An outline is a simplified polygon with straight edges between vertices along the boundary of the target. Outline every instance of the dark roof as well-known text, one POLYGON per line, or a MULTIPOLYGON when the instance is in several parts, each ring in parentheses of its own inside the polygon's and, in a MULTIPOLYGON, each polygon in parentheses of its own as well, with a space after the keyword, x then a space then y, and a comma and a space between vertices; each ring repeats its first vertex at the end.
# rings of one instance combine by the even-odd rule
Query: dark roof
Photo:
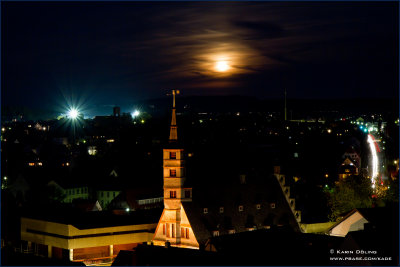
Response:
POLYGON ((140 245, 134 249, 129 251, 120 251, 112 266, 126 266, 130 265, 149 266, 166 266, 170 265, 179 266, 199 265, 206 266, 214 266, 261 265, 265 266, 272 265, 328 265, 330 249, 337 248, 343 240, 342 238, 319 235, 303 234, 294 232, 292 229, 284 228, 273 228, 275 229, 247 232, 217 237, 211 239, 210 244, 214 245, 218 249, 215 251, 208 251, 209 247, 203 247, 199 250, 171 247, 167 247, 147 245, 140 245))
POLYGON ((211 186, 197 187, 193 189, 193 198, 192 202, 183 202, 183 206, 198 241, 202 243, 211 237, 213 231, 217 230, 222 234, 226 234, 233 229, 237 232, 247 231, 249 228, 260 229, 265 226, 282 225, 290 225, 295 231, 299 231, 298 225, 291 210, 275 177, 274 176, 265 177, 263 181, 246 181, 247 184, 233 183, 224 187, 219 186, 215 187, 211 186), (239 206, 243 206, 243 211, 239 211, 239 206), (220 207, 223 207, 223 212, 220 214, 220 207), (208 212, 204 214, 204 208, 207 208, 208 212), (275 208, 271 208, 271 204, 275 204, 275 208), (256 209, 259 203, 261 209, 256 209))
POLYGON ((274 227, 268 230, 261 230, 251 231, 211 238, 209 243, 206 249, 212 246, 220 253, 226 257, 228 265, 316 265, 329 265, 329 252, 331 248, 336 248, 343 242, 343 238, 312 234, 307 234, 295 232, 289 227, 274 227))
POLYGON ((22 216, 23 217, 47 221, 72 225, 79 229, 89 229, 96 228, 120 226, 142 224, 156 224, 161 216, 162 210, 160 209, 154 209, 135 211, 125 215, 116 215, 110 212, 103 211, 89 212, 83 212, 79 210, 70 208, 55 208, 50 210, 32 211, 34 210, 25 211, 22 216))
POLYGON ((121 250, 111 266, 185 266, 202 265, 202 266, 223 264, 223 261, 218 260, 218 256, 216 253, 199 250, 171 247, 167 247, 147 245, 143 244, 138 246, 132 250, 121 250))

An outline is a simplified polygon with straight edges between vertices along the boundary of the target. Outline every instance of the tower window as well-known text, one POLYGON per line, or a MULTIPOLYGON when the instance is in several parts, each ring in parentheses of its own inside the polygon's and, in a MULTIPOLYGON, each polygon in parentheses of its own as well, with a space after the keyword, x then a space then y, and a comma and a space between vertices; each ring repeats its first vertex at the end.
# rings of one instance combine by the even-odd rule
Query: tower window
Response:
POLYGON ((176 170, 175 169, 171 169, 170 172, 170 177, 176 177, 176 170))
POLYGON ((164 223, 163 225, 163 235, 167 234, 166 233, 166 228, 165 230, 166 227, 164 223))
POLYGON ((274 209, 276 205, 274 204, 276 203, 271 203, 270 206, 273 210, 274 209))
POLYGON ((186 238, 189 239, 189 228, 186 228, 186 238))
POLYGON ((219 209, 219 213, 224 213, 224 207, 220 207, 219 209))
POLYGON ((260 210, 261 208, 261 204, 257 204, 256 207, 257 210, 260 210))
POLYGON ((207 214, 208 212, 208 208, 204 208, 203 211, 204 214, 207 214))
POLYGON ((175 238, 175 224, 171 224, 171 237, 174 238, 175 238))
POLYGON ((170 198, 176 198, 176 191, 170 191, 170 198))
POLYGON ((185 238, 185 228, 181 228, 181 238, 185 238))
POLYGON ((166 223, 166 236, 169 237, 170 237, 170 224, 168 223, 166 223))
POLYGON ((240 212, 242 212, 244 208, 243 209, 243 205, 240 205, 238 209, 239 209, 240 212))
POLYGON ((219 231, 217 230, 215 231, 213 231, 213 236, 215 237, 219 236, 219 231))
POLYGON ((190 190, 185 190, 185 198, 191 198, 190 190))
POLYGON ((170 152, 170 159, 176 159, 176 152, 170 152))

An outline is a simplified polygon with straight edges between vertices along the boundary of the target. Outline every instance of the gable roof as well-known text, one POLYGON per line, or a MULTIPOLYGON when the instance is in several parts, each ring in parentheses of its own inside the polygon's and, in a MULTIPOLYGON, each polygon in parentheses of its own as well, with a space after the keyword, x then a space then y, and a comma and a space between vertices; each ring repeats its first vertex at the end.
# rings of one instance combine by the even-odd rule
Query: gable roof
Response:
POLYGON ((261 229, 266 226, 281 225, 290 225, 296 231, 300 231, 296 220, 291 210, 275 177, 270 176, 261 181, 255 181, 244 184, 234 184, 216 188, 211 186, 197 187, 193 189, 193 198, 192 202, 183 202, 182 204, 197 240, 199 244, 203 243, 212 236, 212 232, 217 230, 222 234, 228 234, 230 229, 239 232, 247 231, 251 228, 256 229, 261 229), (207 213, 204 213, 204 208, 207 208, 207 213), (242 210, 238 210, 241 205, 242 210))

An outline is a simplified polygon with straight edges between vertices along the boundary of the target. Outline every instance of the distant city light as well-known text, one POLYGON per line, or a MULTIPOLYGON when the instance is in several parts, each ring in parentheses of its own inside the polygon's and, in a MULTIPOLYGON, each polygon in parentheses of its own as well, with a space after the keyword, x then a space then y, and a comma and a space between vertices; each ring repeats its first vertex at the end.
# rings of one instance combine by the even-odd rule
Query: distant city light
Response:
POLYGON ((141 120, 141 123, 145 123, 145 120, 141 120))
POLYGON ((134 118, 140 115, 140 112, 137 110, 135 110, 135 111, 131 113, 132 118, 134 118))
POLYGON ((68 112, 68 114, 67 114, 70 119, 76 119, 79 115, 79 111, 77 109, 73 108, 71 108, 68 112))
POLYGON ((4 127, 0 130, 2 130, 3 133, 6 129, 4 127))
POLYGON ((97 148, 94 146, 89 146, 88 149, 88 154, 92 156, 96 155, 97 153, 97 148))
POLYGON ((328 129, 327 132, 330 133, 333 131, 330 129, 328 129))
POLYGON ((131 210, 128 208, 126 208, 126 212, 129 212, 131 210))
POLYGON ((4 180, 7 180, 7 178, 8 177, 4 176, 4 180))

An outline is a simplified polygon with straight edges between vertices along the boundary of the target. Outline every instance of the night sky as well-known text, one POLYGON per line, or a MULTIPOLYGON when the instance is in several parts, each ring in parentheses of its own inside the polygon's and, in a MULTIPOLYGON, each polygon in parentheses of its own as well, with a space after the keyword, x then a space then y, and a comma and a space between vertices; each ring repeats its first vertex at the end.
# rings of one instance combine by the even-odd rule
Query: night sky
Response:
POLYGON ((115 105, 128 109, 136 102, 146 99, 164 97, 169 89, 180 89, 183 95, 227 95, 234 94, 254 96, 261 98, 281 98, 285 87, 291 98, 398 98, 398 39, 399 10, 397 2, 152 2, 1 2, 2 62, 2 105, 15 105, 46 108, 54 110, 68 102, 74 105, 83 105, 95 115, 115 105), (216 71, 215 64, 219 61, 227 62, 229 69, 224 72, 216 71))

